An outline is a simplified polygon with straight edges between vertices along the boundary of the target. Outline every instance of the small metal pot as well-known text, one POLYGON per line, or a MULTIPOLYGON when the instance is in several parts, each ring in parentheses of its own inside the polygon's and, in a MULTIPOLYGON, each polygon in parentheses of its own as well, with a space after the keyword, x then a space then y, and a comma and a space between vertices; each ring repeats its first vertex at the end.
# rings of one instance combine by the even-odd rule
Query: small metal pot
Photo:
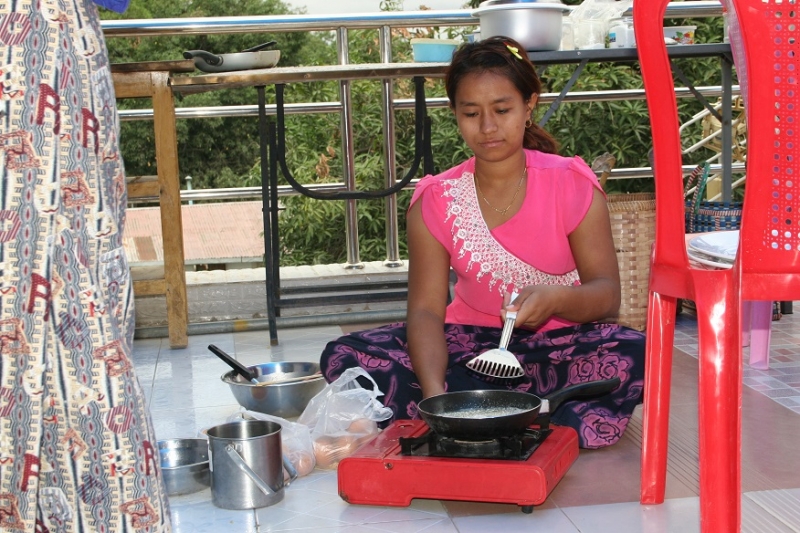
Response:
POLYGON ((158 442, 161 469, 168 496, 175 496, 197 492, 210 486, 210 478, 208 444, 205 439, 169 439, 158 442))
POLYGON ((249 371, 260 383, 256 385, 248 381, 233 370, 222 375, 221 380, 228 384, 238 403, 246 409, 284 418, 296 417, 301 414, 311 399, 325 387, 326 383, 322 375, 304 380, 294 381, 294 379, 318 374, 320 370, 318 363, 304 362, 272 362, 246 367, 249 371), (293 380, 289 382, 280 383, 285 380, 293 380))
POLYGON ((564 13, 570 10, 569 6, 556 2, 516 1, 512 2, 507 0, 499 2, 489 0, 471 13, 480 19, 480 33, 482 39, 495 36, 502 36, 509 37, 519 42, 526 51, 554 51, 560 49, 564 13))

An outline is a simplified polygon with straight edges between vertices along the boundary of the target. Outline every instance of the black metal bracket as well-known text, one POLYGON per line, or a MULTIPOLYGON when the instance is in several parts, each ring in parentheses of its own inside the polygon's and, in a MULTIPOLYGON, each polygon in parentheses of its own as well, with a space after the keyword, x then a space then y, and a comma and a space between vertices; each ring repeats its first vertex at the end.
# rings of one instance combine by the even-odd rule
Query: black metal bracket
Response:
POLYGON ((300 184, 292 175, 286 162, 286 150, 284 92, 285 84, 276 84, 277 148, 275 156, 279 164, 281 172, 293 189, 306 196, 317 199, 326 200, 340 200, 371 199, 387 197, 398 192, 408 185, 417 173, 421 163, 424 158, 423 169, 426 173, 432 172, 433 165, 430 135, 430 120, 427 114, 427 110, 424 83, 426 78, 418 76, 413 78, 415 86, 415 152, 414 159, 406 175, 389 188, 373 191, 351 191, 343 190, 325 191, 313 190, 300 184))
POLYGON ((265 251, 265 269, 267 276, 266 291, 268 323, 270 336, 270 345, 278 345, 276 318, 278 314, 277 298, 280 290, 279 279, 279 265, 278 202, 276 173, 277 166, 269 153, 274 153, 275 138, 274 129, 274 123, 268 122, 265 109, 266 103, 265 86, 256 86, 258 96, 260 151, 261 165, 262 211, 265 251))
POLYGON ((581 60, 569 79, 556 98, 551 104, 543 116, 538 123, 539 127, 543 127, 559 107, 566 96, 578 79, 589 61, 588 59, 581 60))
POLYGON ((688 79, 682 70, 672 60, 670 61, 673 73, 695 97, 709 112, 713 116, 722 123, 723 117, 713 106, 695 87, 688 79))

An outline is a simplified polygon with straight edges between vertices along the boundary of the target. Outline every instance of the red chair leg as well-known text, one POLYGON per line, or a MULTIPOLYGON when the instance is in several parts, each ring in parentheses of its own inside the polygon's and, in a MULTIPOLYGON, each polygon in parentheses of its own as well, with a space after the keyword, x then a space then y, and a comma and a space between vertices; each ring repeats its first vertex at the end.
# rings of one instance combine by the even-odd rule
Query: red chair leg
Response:
POLYGON ((720 532, 735 533, 741 530, 741 439, 742 361, 740 317, 736 294, 729 277, 730 272, 723 274, 708 270, 705 274, 695 274, 696 299, 698 323, 699 357, 699 442, 701 531, 705 533, 720 532))
POLYGON ((742 338, 742 346, 746 347, 750 346, 751 339, 752 319, 752 301, 743 301, 742 304, 741 318, 742 338))
POLYGON ((672 361, 677 299, 656 293, 650 292, 648 309, 645 369, 641 468, 641 489, 640 500, 642 504, 658 504, 663 503, 665 495, 666 471, 668 448, 668 434, 672 361))
POLYGON ((773 305, 773 301, 754 301, 752 304, 750 355, 749 363, 752 368, 764 370, 769 369, 769 349, 771 338, 771 328, 773 305))

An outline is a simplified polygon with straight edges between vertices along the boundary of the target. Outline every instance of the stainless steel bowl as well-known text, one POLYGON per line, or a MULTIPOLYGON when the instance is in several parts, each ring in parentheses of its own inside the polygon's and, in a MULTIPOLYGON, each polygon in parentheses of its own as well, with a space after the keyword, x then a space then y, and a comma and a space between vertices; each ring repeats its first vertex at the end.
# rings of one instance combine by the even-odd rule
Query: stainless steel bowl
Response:
POLYGON ((296 417, 301 414, 311 399, 324 388, 326 382, 322 376, 299 381, 280 383, 284 380, 300 378, 317 374, 320 370, 318 363, 304 362, 272 362, 247 367, 252 375, 260 382, 267 382, 267 385, 256 385, 247 381, 232 370, 222 375, 221 380, 228 384, 238 403, 246 409, 284 418, 296 417))
POLYGON ((197 492, 210 486, 210 476, 208 446, 206 439, 169 439, 158 442, 161 468, 168 496, 175 496, 197 492))
POLYGON ((550 2, 540 2, 536 1, 495 3, 483 2, 480 7, 472 12, 480 21, 480 33, 482 39, 495 36, 502 36, 509 37, 519 42, 526 51, 554 51, 560 49, 564 13, 570 10, 569 6, 551 0, 550 2))

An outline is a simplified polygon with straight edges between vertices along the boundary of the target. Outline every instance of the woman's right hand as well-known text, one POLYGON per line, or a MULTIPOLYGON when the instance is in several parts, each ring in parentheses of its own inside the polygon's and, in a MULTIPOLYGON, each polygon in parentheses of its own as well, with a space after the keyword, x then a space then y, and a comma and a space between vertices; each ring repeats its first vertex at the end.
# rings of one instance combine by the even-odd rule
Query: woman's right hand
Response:
POLYGON ((506 311, 518 311, 516 327, 523 327, 527 329, 536 329, 549 319, 558 310, 555 304, 563 295, 564 287, 556 285, 531 285, 521 289, 518 296, 511 305, 509 295, 504 296, 504 307, 501 314, 504 320, 506 311))

